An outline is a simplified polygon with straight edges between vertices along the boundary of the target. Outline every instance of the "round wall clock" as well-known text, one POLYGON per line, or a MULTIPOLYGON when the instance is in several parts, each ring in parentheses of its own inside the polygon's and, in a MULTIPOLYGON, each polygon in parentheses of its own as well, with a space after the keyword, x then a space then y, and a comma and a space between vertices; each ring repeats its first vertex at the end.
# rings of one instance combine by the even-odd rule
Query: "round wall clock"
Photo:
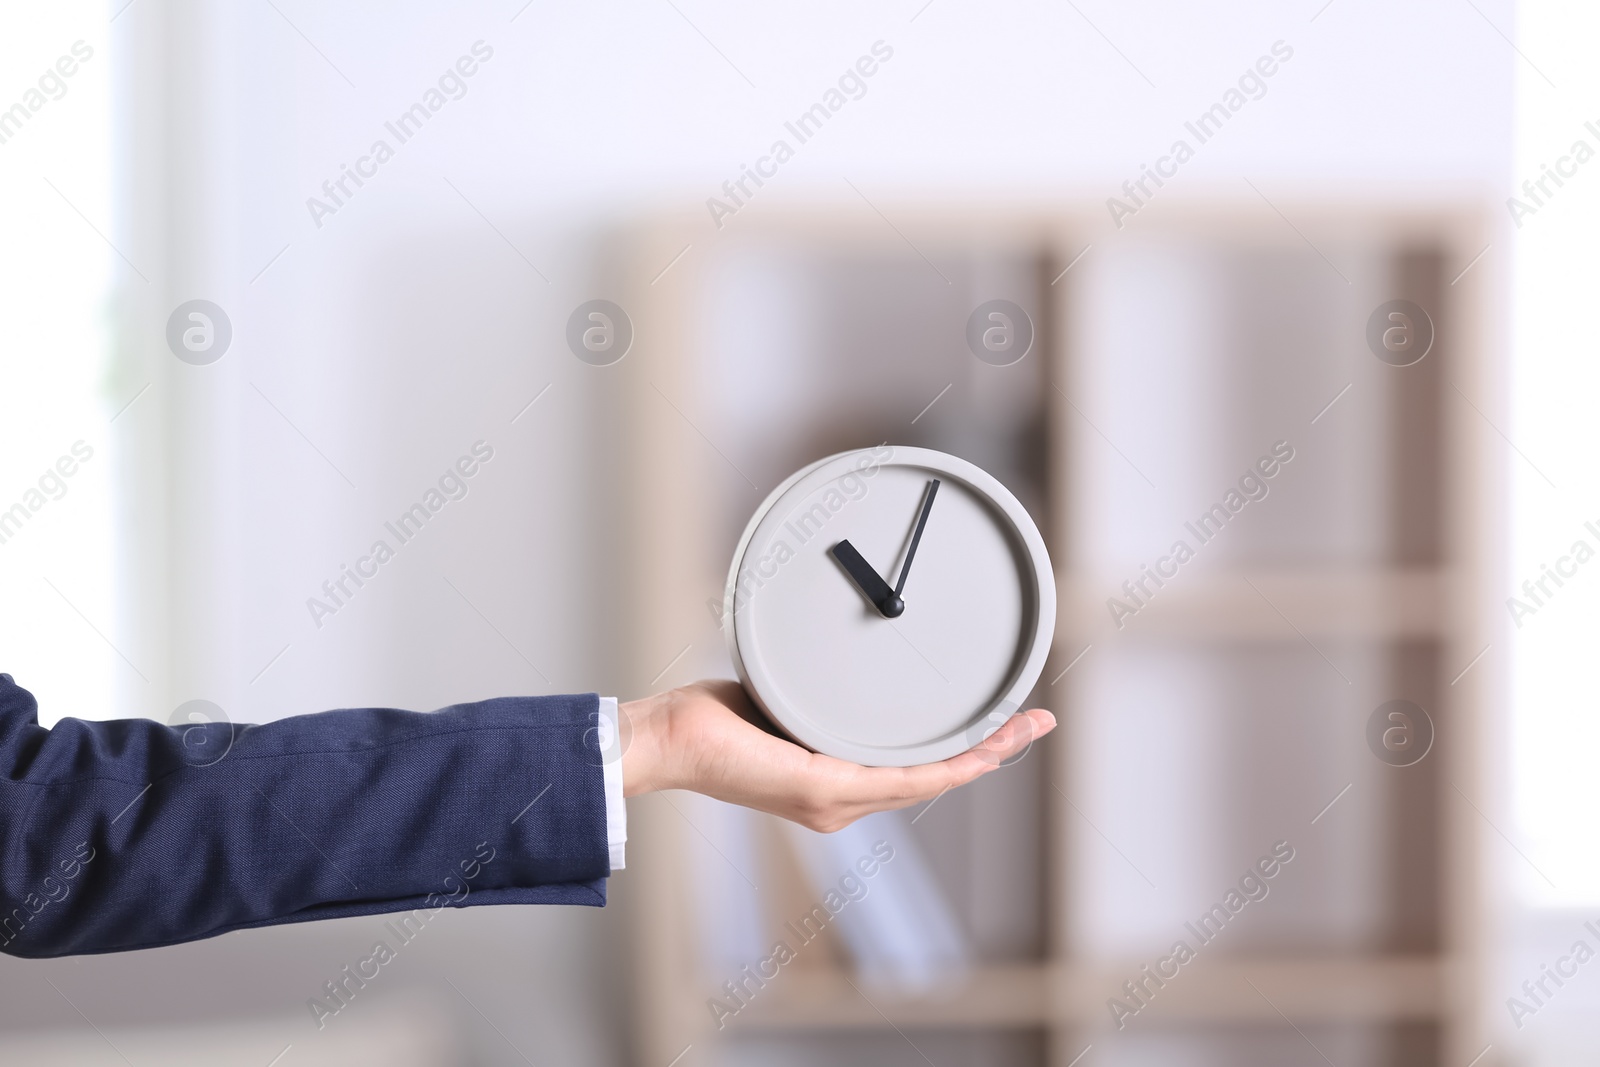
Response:
POLYGON ((782 731, 812 750, 867 765, 906 766, 949 758, 981 742, 1019 708, 1043 670, 1053 634, 1056 607, 1053 571, 1040 532, 1017 499, 991 475, 965 460, 930 449, 882 446, 827 457, 789 476, 755 511, 735 551, 725 592, 724 622, 735 667, 748 693, 782 731))

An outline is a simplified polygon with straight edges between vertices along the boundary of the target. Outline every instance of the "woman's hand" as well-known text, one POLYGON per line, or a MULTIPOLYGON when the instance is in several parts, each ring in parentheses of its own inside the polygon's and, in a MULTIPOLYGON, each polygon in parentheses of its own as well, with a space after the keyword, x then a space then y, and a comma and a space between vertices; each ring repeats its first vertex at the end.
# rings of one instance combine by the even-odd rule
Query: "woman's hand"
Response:
POLYGON ((996 769, 1056 726, 1054 716, 1042 708, 1016 714, 976 748, 941 762, 905 768, 870 768, 814 753, 767 731, 764 719, 737 683, 730 681, 703 681, 620 706, 624 794, 631 796, 663 789, 686 789, 774 814, 822 832, 833 832, 868 814, 927 801, 996 769))

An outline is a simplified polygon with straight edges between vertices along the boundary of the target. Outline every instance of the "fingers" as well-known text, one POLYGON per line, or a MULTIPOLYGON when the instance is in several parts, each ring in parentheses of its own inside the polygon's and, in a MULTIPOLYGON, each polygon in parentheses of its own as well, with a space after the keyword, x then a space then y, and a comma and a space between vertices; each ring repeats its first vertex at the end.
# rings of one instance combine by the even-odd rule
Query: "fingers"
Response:
POLYGON ((931 778, 930 785, 937 784, 941 770, 947 781, 941 788, 948 788, 964 784, 1023 755, 1034 741, 1051 731, 1056 723, 1053 715, 1042 708, 1014 715, 996 731, 968 751, 939 763, 906 769, 915 774, 928 773, 931 778))
POLYGON ((1035 709, 1013 716, 997 730, 974 747, 953 760, 973 759, 986 764, 991 770, 1021 757, 1033 742, 1055 728, 1056 721, 1052 713, 1044 709, 1035 709))
POLYGON ((905 768, 857 768, 847 784, 841 804, 856 811, 847 822, 876 811, 896 809, 931 799, 950 789, 964 785, 1018 757, 1036 740, 1054 729, 1057 721, 1048 710, 1036 709, 1014 716, 981 743, 968 751, 944 761, 905 768))

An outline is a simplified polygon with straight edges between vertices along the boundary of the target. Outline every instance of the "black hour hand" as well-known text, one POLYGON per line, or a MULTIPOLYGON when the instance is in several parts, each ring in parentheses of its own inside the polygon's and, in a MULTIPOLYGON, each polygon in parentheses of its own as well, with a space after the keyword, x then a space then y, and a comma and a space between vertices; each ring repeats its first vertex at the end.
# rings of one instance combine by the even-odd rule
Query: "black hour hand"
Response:
POLYGON ((842 540, 830 550, 861 591, 885 618, 895 618, 904 612, 904 602, 848 540, 842 540))

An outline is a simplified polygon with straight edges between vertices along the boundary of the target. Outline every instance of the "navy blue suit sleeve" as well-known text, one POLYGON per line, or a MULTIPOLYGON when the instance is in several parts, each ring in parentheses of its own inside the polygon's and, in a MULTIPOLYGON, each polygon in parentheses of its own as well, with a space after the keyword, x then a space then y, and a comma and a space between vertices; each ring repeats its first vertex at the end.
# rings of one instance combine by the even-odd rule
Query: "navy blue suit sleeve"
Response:
POLYGON ((249 927, 345 916, 495 903, 604 904, 609 860, 596 696, 510 697, 422 713, 388 709, 349 709, 288 718, 264 725, 209 724, 175 728, 145 719, 97 722, 66 718, 49 730, 39 726, 34 696, 0 673, 0 952, 29 958, 105 952, 173 944, 249 927))

